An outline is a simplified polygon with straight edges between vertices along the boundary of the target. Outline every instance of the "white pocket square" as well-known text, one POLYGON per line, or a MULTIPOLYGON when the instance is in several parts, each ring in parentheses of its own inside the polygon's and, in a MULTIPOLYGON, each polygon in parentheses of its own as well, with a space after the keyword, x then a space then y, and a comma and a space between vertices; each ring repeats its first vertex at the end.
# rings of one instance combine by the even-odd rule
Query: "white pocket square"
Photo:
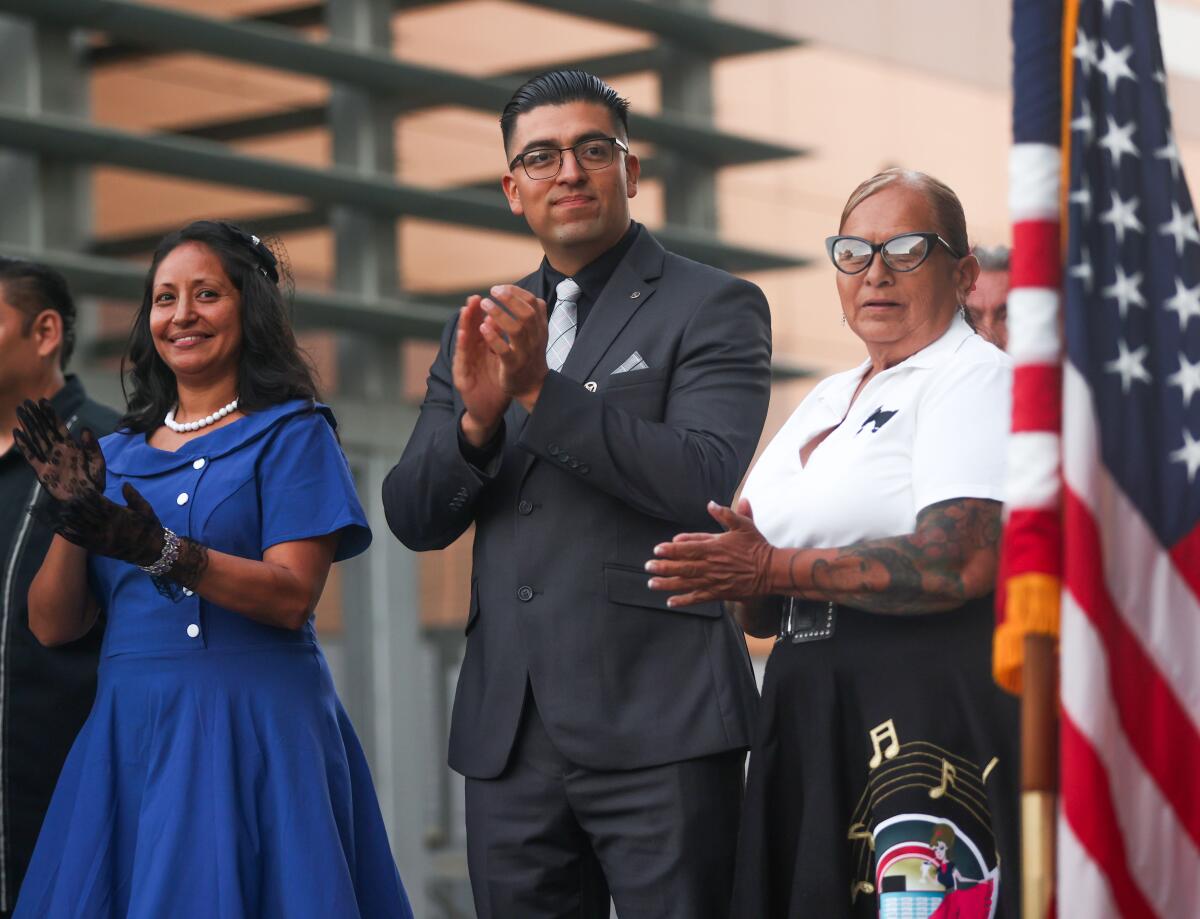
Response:
POLYGON ((638 351, 635 350, 625 361, 612 371, 611 375, 623 373, 636 370, 649 369, 649 365, 644 360, 638 351))

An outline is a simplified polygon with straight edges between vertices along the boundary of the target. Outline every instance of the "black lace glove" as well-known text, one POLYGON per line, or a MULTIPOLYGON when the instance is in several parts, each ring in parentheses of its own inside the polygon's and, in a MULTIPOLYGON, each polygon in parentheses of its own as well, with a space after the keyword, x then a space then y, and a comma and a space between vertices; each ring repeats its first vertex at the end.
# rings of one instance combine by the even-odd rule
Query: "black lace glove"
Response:
POLYGON ((127 506, 117 504, 102 494, 107 479, 103 455, 91 430, 83 429, 80 443, 75 442, 46 399, 36 404, 28 400, 18 408, 19 428, 13 431, 16 444, 53 500, 51 507, 46 509, 46 522, 65 539, 93 553, 122 560, 144 568, 162 566, 153 576, 160 591, 173 597, 172 582, 192 588, 206 569, 208 560, 206 547, 168 533, 146 499, 128 482, 121 489, 127 506), (174 548, 164 555, 169 541, 174 548))
POLYGON ((28 399, 17 408, 18 427, 13 430, 14 443, 33 468, 38 479, 51 497, 61 503, 93 493, 102 495, 106 480, 106 468, 102 452, 92 430, 85 428, 81 431, 79 443, 74 440, 48 400, 44 399, 36 403, 28 399))
POLYGON ((208 565, 207 547, 186 538, 180 538, 164 527, 151 506, 132 484, 126 483, 121 487, 126 506, 120 505, 99 494, 92 494, 66 501, 60 509, 58 532, 65 538, 93 553, 121 560, 149 570, 160 592, 169 597, 179 598, 170 582, 193 589, 208 565))
POLYGON ((143 567, 153 565, 163 554, 164 528, 150 505, 131 484, 125 483, 121 489, 128 506, 119 505, 101 494, 93 492, 61 502, 57 532, 73 543, 93 553, 121 560, 143 567))

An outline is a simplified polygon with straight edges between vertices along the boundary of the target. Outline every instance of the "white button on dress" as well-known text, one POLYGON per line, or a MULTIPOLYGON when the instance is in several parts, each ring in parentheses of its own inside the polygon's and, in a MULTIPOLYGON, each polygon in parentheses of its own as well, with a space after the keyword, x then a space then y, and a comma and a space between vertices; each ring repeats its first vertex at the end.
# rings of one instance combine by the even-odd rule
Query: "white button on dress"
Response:
POLYGON ((187 626, 187 635, 191 638, 197 638, 200 633, 200 628, 198 624, 192 623, 187 626))
POLYGON ((178 505, 182 506, 186 504, 189 500, 189 496, 187 492, 183 492, 178 495, 176 500, 178 505))
POLYGON ((207 461, 203 458, 199 458, 194 461, 192 465, 195 470, 201 470, 205 465, 207 461))

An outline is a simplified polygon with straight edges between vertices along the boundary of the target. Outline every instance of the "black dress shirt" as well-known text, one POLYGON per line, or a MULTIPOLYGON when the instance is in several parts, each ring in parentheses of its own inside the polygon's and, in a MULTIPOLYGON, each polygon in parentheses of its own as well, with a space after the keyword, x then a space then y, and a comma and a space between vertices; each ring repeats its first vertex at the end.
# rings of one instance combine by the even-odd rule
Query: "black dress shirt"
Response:
MULTIPOLYGON (((582 329, 592 306, 597 300, 618 265, 630 248, 640 232, 641 225, 632 220, 629 228, 617 243, 571 277, 581 289, 581 295, 577 303, 577 326, 582 329)), ((555 306, 555 290, 558 284, 568 277, 553 267, 546 258, 542 259, 541 272, 549 314, 555 306)))

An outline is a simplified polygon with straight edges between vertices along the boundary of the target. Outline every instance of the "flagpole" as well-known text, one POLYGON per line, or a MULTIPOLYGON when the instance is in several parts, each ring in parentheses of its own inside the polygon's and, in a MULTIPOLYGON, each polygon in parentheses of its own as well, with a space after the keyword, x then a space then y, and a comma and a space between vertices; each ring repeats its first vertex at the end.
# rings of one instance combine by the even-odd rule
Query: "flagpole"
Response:
POLYGON ((1061 449, 1062 423, 1062 327, 1060 322, 1067 199, 1075 28, 1080 0, 1013 0, 1013 147, 1010 157, 1010 208, 1013 219, 1011 288, 1009 296, 1010 348, 1014 363, 1013 419, 1002 567, 993 655, 996 683, 1020 696, 1021 723, 1020 802, 1021 832, 1021 919, 1051 919, 1055 911, 1059 775, 1059 642, 1063 572, 1061 449))
MULTIPOLYGON (((1057 871, 1057 826, 1059 775, 1059 626, 1056 620, 1053 628, 1029 629, 1024 636, 1021 706, 1021 785, 1022 919, 1049 919, 1053 916, 1057 871)), ((1073 44, 1078 22, 1080 0, 1063 0, 1060 54, 1060 107, 1059 262, 1066 254, 1069 220, 1068 204, 1074 64, 1073 44)), ((1057 585, 1046 593, 1057 593, 1061 588, 1057 585)))
POLYGON ((1051 914, 1055 879, 1058 758, 1058 675, 1057 638, 1052 635, 1031 633, 1024 636, 1024 659, 1021 704, 1021 795, 1022 919, 1047 919, 1051 914))

